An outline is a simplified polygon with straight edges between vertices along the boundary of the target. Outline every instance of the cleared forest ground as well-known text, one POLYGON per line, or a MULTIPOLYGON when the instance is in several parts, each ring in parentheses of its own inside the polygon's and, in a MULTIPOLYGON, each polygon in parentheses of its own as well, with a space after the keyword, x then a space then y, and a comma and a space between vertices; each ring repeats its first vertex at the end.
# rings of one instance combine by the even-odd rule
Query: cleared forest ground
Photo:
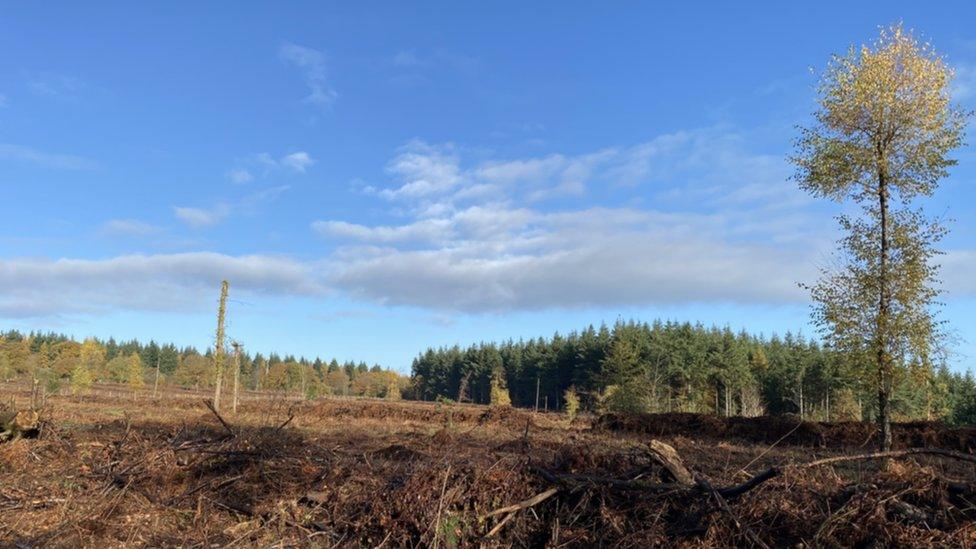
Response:
MULTIPOLYGON (((976 541, 976 468, 970 462, 922 455, 896 460, 883 472, 875 459, 809 468, 798 466, 820 458, 871 451, 823 433, 830 425, 800 426, 786 437, 764 428, 731 428, 728 420, 696 416, 583 418, 570 424, 564 416, 479 406, 336 399, 300 402, 257 394, 243 400, 237 415, 223 409, 224 426, 194 393, 168 391, 158 400, 127 397, 125 391, 103 388, 87 398, 49 397, 39 438, 0 443, 0 545, 41 546, 444 546, 682 546, 945 545, 972 546, 976 541), (695 476, 706 479, 717 491, 677 486, 647 449, 652 438, 672 446, 695 476), (771 468, 778 474, 740 493, 730 489, 771 468), (798 432, 815 432, 813 439, 791 437, 798 432), (522 502, 524 507, 491 513, 522 502)), ((956 440, 955 451, 972 452, 970 435, 927 424, 939 443, 956 440)), ((27 391, 3 385, 0 402, 26 403, 27 391)))

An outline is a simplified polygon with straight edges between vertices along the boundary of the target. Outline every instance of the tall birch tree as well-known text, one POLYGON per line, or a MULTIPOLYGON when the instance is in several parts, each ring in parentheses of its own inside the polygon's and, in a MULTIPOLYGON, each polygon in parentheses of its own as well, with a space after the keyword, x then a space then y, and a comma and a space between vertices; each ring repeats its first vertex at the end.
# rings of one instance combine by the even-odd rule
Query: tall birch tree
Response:
POLYGON ((932 195, 955 161, 948 155, 961 144, 967 114, 950 104, 950 87, 953 71, 929 43, 922 42, 899 24, 882 30, 875 44, 850 48, 846 54, 834 56, 824 72, 818 92, 818 105, 812 126, 801 129, 794 158, 799 186, 816 196, 858 205, 861 213, 838 216, 844 235, 839 244, 837 265, 824 269, 820 281, 809 287, 814 303, 813 316, 830 346, 863 358, 873 372, 877 390, 878 443, 883 451, 891 447, 890 404, 894 377, 908 364, 929 364, 942 332, 935 310, 938 287, 937 244, 946 232, 943 226, 926 218, 914 202, 932 195))

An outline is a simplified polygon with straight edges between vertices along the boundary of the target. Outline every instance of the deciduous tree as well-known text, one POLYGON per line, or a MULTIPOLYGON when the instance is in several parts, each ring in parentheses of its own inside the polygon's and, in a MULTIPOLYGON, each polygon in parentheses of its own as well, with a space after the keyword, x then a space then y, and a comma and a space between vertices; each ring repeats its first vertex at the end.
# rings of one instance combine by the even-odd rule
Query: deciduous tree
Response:
POLYGON ((944 234, 944 228, 910 207, 914 198, 930 196, 955 162, 947 155, 960 144, 966 115, 949 104, 952 71, 929 43, 922 43, 898 24, 882 31, 874 45, 851 48, 845 55, 835 56, 823 75, 814 125, 802 130, 794 159, 799 185, 812 194, 838 201, 851 200, 861 207, 861 215, 838 217, 844 233, 838 265, 824 270, 822 279, 810 288, 814 305, 814 318, 831 346, 840 350, 870 356, 876 379, 880 449, 891 448, 890 399, 895 369, 913 361, 929 365, 941 330, 932 310, 937 289, 936 244, 944 234))

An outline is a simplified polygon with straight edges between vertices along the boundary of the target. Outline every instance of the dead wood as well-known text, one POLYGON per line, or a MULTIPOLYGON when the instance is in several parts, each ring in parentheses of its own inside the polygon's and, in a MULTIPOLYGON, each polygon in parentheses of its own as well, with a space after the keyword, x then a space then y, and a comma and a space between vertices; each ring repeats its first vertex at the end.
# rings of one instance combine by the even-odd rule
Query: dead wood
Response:
POLYGON ((546 500, 558 492, 560 488, 551 488, 519 503, 497 509, 485 515, 483 519, 502 514, 507 514, 485 537, 491 537, 500 531, 504 524, 508 522, 514 514, 521 510, 532 507, 546 500))
POLYGON ((204 398, 203 402, 218 420, 231 437, 235 436, 235 433, 229 424, 222 417, 211 402, 204 398))
POLYGON ((695 482, 694 476, 687 468, 674 448, 657 440, 651 440, 648 447, 651 457, 665 468, 675 480, 679 484, 685 486, 693 486, 695 482))
POLYGON ((852 461, 859 461, 877 459, 885 459, 905 457, 913 455, 936 455, 972 463, 976 463, 976 456, 956 451, 936 448, 910 448, 910 449, 852 455, 835 456, 809 462, 800 466, 804 468, 811 468, 819 466, 852 461))
POLYGON ((38 435, 40 429, 39 412, 32 410, 8 411, 0 413, 0 442, 21 437, 34 437, 38 435))
POLYGON ((744 534, 750 541, 755 546, 768 549, 768 547, 755 533, 749 526, 744 524, 733 511, 726 500, 710 482, 706 476, 700 473, 694 475, 695 483, 707 493, 711 495, 716 502, 719 508, 730 518, 736 529, 744 534))

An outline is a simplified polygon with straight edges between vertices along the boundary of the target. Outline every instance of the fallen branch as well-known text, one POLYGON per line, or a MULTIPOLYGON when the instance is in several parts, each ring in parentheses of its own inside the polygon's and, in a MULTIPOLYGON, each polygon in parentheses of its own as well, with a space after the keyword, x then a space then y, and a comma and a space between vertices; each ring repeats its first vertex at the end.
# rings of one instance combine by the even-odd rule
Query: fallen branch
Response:
POLYGON ((740 485, 718 489, 718 491, 725 499, 734 499, 743 494, 755 488, 766 481, 781 475, 781 469, 773 467, 754 476, 740 485))
POLYGON ((232 438, 233 437, 236 436, 233 430, 230 425, 226 422, 208 399, 203 399, 203 402, 207 407, 219 421, 232 438))
MULTIPOLYGON (((603 486, 613 490, 624 491, 653 492, 658 493, 694 490, 699 488, 696 484, 688 485, 676 483, 655 483, 642 480, 625 480, 602 476, 578 474, 564 474, 556 473, 534 466, 533 471, 551 484, 558 484, 571 489, 576 489, 586 486, 603 486)), ((734 499, 782 473, 778 468, 772 468, 756 475, 741 484, 727 487, 717 488, 719 494, 728 499, 734 499)))
POLYGON ((491 531, 488 532, 485 537, 488 538, 493 536, 499 532, 515 515, 515 513, 510 513, 507 515, 493 527, 491 531))
POLYGON ((518 511, 532 507, 544 501, 559 492, 560 488, 551 488, 528 499, 512 505, 497 509, 485 515, 483 519, 502 514, 507 515, 490 530, 485 537, 491 537, 498 533, 507 522, 512 519, 518 511))
MULTIPOLYGON (((741 484, 718 489, 703 475, 687 468, 674 448, 653 439, 649 444, 651 458, 665 468, 676 481, 655 483, 640 479, 629 480, 591 475, 558 473, 537 467, 530 467, 533 471, 555 487, 523 502, 493 511, 487 517, 508 513, 489 533, 489 537, 498 532, 514 515, 518 510, 528 508, 555 494, 561 489, 575 490, 600 487, 614 491, 665 495, 669 492, 688 494, 694 492, 714 498, 719 509, 731 519, 734 525, 751 544, 758 547, 768 547, 748 525, 739 520, 728 502, 760 486, 764 483, 785 473, 779 468, 773 467, 753 476, 741 484), (685 482, 690 475, 692 483, 685 482)), ((938 448, 912 448, 902 450, 830 457, 790 466, 785 470, 799 470, 854 461, 897 458, 919 455, 929 455, 976 463, 976 455, 938 448)), ((936 517, 908 503, 895 499, 891 507, 894 512, 911 522, 929 525, 936 521, 936 517)), ((949 492, 956 495, 973 491, 976 486, 958 483, 948 483, 949 492)), ((825 523, 818 534, 824 531, 825 523)))
POLYGON ((510 513, 531 507, 538 504, 559 492, 559 488, 551 488, 532 497, 521 502, 497 509, 484 515, 483 519, 506 513, 510 513))
POLYGON ((799 466, 802 468, 809 468, 843 462, 906 457, 912 455, 936 455, 973 463, 976 463, 976 456, 955 451, 936 448, 909 448, 909 449, 853 455, 837 456, 813 461, 799 466))
POLYGON ((658 492, 687 490, 695 487, 676 483, 655 483, 642 480, 623 480, 610 477, 605 477, 593 475, 556 473, 535 466, 532 470, 552 484, 557 484, 569 489, 576 489, 587 486, 601 486, 622 491, 635 491, 658 492))
POLYGON ((694 478, 698 486, 711 495, 723 512, 730 517, 735 527, 741 532, 756 546, 767 549, 768 547, 749 527, 741 522, 736 514, 734 513, 726 500, 704 475, 695 473, 694 478))
POLYGON ((290 414, 288 418, 282 423, 275 428, 276 432, 280 431, 285 427, 291 423, 291 422, 294 418, 294 414, 290 414))

